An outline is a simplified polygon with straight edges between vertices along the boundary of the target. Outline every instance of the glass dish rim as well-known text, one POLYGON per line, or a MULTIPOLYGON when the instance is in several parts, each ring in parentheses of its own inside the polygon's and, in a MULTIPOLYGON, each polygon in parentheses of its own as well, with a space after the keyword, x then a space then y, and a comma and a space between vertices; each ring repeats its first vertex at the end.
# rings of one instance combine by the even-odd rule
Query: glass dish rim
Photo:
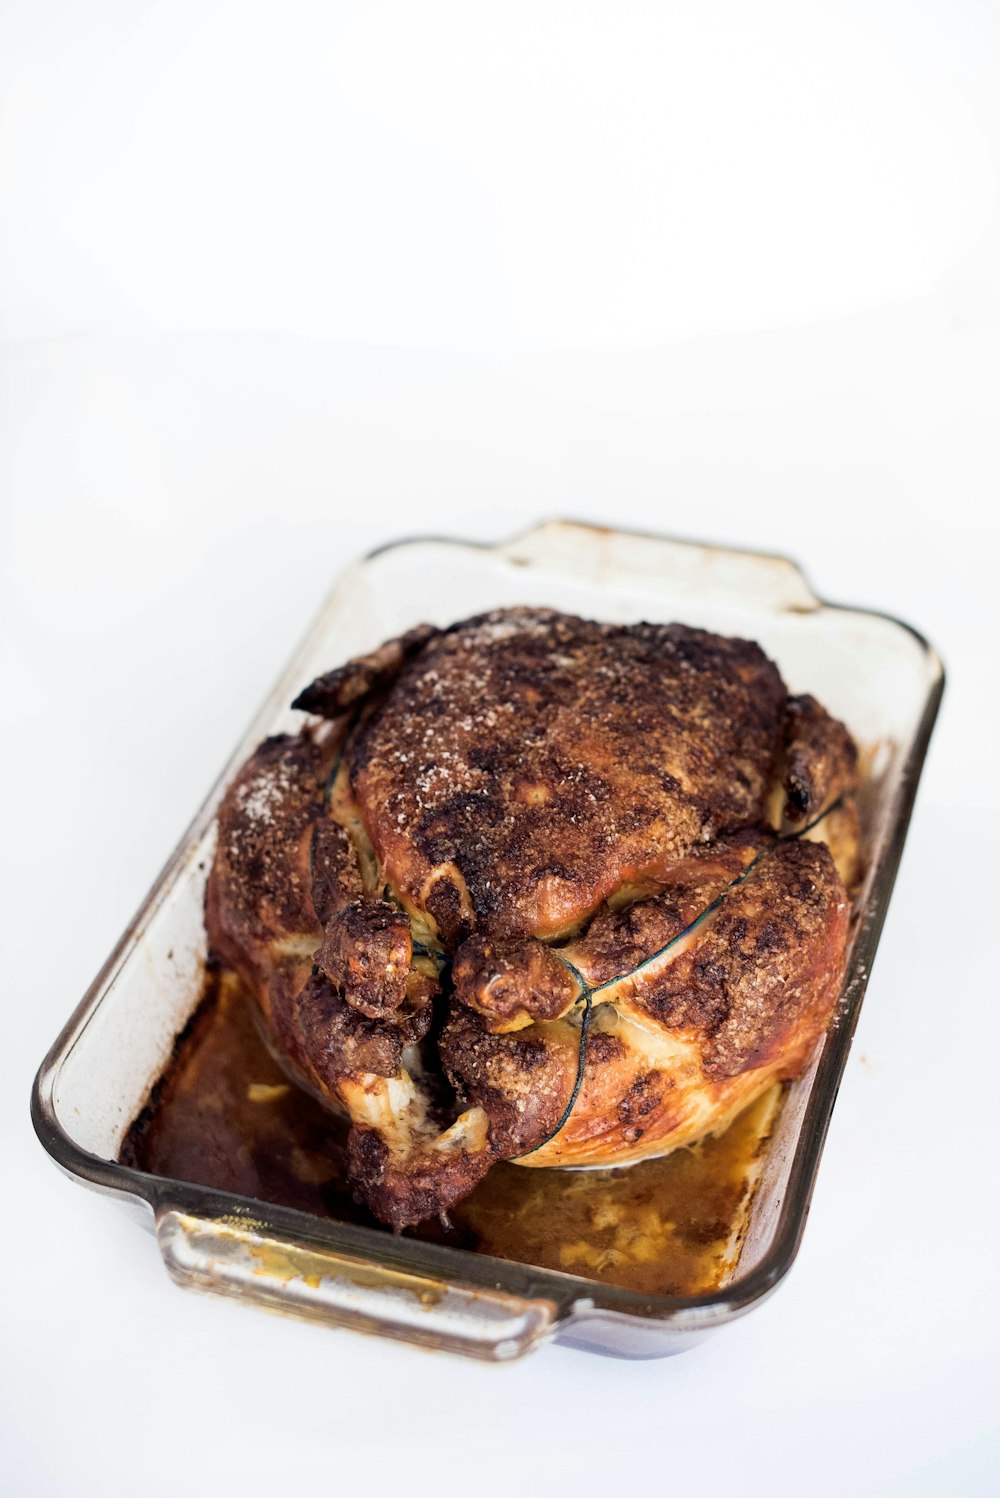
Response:
POLYGON ((937 653, 920 630, 887 612, 828 602, 811 591, 816 607, 885 620, 913 638, 928 670, 927 694, 900 773, 889 833, 864 906, 838 1006, 838 1020, 827 1033, 801 1121, 771 1243, 757 1266, 717 1289, 692 1296, 650 1296, 556 1270, 544 1269, 451 1246, 393 1236, 379 1229, 320 1218, 306 1212, 141 1171, 88 1152, 73 1140, 56 1115, 53 1095, 58 1073, 111 989, 115 977, 188 858, 213 821, 221 794, 267 722, 286 701, 299 663, 342 580, 356 568, 388 552, 423 544, 440 544, 484 551, 503 551, 552 524, 721 553, 785 562, 809 585, 798 563, 775 554, 559 518, 543 521, 498 544, 430 533, 408 536, 378 545, 338 575, 271 690, 110 954, 41 1063, 31 1093, 31 1119, 40 1143, 61 1169, 94 1189, 146 1203, 155 1215, 167 1209, 238 1221, 281 1240, 282 1233, 375 1266, 554 1303, 562 1320, 578 1308, 665 1323, 680 1331, 713 1327, 745 1312, 772 1292, 792 1267, 802 1238, 822 1152, 912 816, 920 775, 944 690, 945 671, 937 653))

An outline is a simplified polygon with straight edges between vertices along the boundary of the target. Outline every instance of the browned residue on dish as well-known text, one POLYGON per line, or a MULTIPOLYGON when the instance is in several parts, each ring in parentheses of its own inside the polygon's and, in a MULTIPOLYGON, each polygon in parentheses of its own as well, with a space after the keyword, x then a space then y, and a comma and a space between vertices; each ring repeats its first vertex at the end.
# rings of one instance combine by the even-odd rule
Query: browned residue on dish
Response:
MULTIPOLYGON (((451 1215, 451 1228, 425 1223, 411 1235, 601 1281, 651 1295, 688 1295, 715 1289, 726 1274, 773 1118, 776 1093, 772 1091, 745 1111, 721 1137, 627 1169, 590 1171, 526 1170, 501 1163, 451 1215)), ((122 1149, 122 1162, 152 1173, 303 1210, 324 1218, 382 1228, 355 1200, 345 1174, 346 1123, 290 1082, 261 1039, 251 1004, 231 974, 210 973, 203 1000, 150 1104, 133 1124, 122 1149)), ((276 1268, 268 1259, 261 1272, 276 1268)))

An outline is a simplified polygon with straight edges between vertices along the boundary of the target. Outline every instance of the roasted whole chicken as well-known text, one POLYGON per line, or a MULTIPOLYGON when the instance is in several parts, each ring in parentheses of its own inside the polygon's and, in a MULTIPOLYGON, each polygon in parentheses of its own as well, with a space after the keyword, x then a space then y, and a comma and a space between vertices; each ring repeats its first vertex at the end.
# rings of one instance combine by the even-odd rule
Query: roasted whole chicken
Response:
POLYGON ((255 995, 271 1045, 297 1079, 350 1119, 349 1167, 359 1198, 396 1229, 448 1211, 500 1159, 537 1167, 627 1165, 719 1131, 767 1086, 801 1072, 830 1020, 842 981, 857 855, 856 749, 846 729, 809 696, 790 697, 776 667, 756 644, 674 624, 608 625, 533 607, 497 610, 443 629, 421 626, 312 682, 293 703, 308 716, 300 733, 265 740, 224 797, 205 904, 210 949, 255 995))

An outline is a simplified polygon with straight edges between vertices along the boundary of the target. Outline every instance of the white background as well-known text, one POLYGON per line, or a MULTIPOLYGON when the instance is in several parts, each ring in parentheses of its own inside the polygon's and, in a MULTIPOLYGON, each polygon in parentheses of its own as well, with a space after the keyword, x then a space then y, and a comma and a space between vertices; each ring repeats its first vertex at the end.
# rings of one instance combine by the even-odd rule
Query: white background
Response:
POLYGON ((990 1494, 999 1486, 996 868, 1000 276, 1000 11, 988 3, 664 3, 351 4, 8 0, 0 8, 0 485, 2 498, 3 944, 0 1488, 13 1494, 85 1495, 347 1491, 593 1494, 622 1491, 990 1494), (61 1179, 36 1145, 26 1118, 30 1078, 337 572, 371 545, 414 531, 496 538, 556 513, 795 554, 823 596, 885 608, 921 626, 946 658, 949 689, 796 1269, 771 1302, 686 1355, 661 1363, 612 1363, 558 1347, 497 1370, 280 1320, 171 1287, 151 1241, 108 1204, 61 1179))

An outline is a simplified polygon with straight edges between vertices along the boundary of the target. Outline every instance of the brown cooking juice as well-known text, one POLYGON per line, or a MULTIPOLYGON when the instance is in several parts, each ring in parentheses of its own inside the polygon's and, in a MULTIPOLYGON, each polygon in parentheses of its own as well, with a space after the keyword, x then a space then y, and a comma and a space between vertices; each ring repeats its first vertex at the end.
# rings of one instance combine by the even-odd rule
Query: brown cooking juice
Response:
MULTIPOLYGON (((577 1171, 498 1164, 468 1198, 451 1210, 448 1228, 435 1221, 412 1230, 412 1235, 536 1266, 573 1273, 649 1295, 691 1295, 716 1288, 730 1269, 783 1093, 777 1085, 748 1107, 721 1136, 627 1168, 577 1171)), ((261 1039, 250 998, 231 974, 210 972, 201 1005, 177 1045, 171 1063, 125 1139, 120 1159, 140 1170, 310 1212, 321 1217, 384 1229, 353 1197, 344 1167, 346 1124, 290 1081, 261 1039)))

